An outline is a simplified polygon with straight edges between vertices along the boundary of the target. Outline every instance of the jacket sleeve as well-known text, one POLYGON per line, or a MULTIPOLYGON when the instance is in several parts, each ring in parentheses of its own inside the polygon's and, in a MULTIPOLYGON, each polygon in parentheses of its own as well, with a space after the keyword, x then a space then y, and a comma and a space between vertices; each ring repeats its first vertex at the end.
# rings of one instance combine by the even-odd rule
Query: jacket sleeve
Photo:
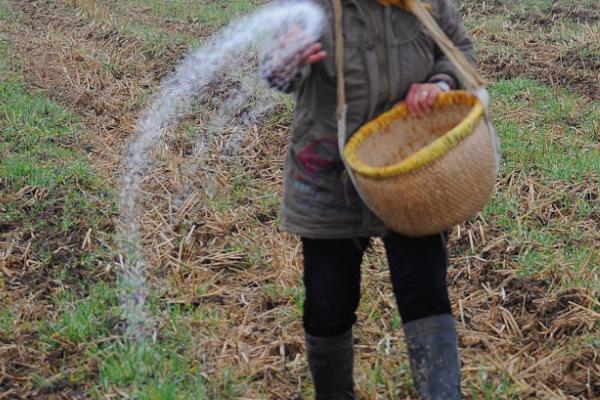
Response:
MULTIPOLYGON (((434 16, 438 24, 448 37, 472 64, 475 60, 473 43, 466 30, 457 9, 451 0, 437 0, 434 9, 434 16)), ((439 76, 447 75, 453 78, 459 89, 463 87, 462 79, 458 74, 450 61, 436 45, 434 52, 435 62, 432 70, 430 74, 430 79, 439 76)))

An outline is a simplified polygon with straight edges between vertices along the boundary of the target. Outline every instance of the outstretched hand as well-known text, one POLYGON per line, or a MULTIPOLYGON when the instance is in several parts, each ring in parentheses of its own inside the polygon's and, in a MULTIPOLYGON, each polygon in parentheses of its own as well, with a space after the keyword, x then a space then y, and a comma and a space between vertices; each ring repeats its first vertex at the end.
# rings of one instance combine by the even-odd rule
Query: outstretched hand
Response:
POLYGON ((327 53, 323 49, 321 42, 307 42, 301 31, 293 29, 289 33, 278 40, 274 47, 266 49, 261 61, 261 75, 268 81, 270 86, 286 92, 298 77, 302 68, 308 65, 322 61, 327 57, 327 53))
POLYGON ((416 83, 411 86, 405 100, 409 113, 419 118, 423 117, 430 111, 436 100, 438 95, 443 91, 436 83, 416 83))

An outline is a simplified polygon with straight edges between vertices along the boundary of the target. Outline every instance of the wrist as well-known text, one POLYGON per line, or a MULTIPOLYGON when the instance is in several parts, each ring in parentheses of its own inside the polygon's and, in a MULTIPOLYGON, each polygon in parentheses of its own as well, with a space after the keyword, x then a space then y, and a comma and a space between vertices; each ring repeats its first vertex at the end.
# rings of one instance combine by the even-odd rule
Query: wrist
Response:
POLYGON ((453 90, 457 89, 457 82, 454 77, 448 74, 444 73, 437 73, 432 75, 428 78, 427 82, 431 83, 446 82, 439 85, 442 91, 453 90), (448 90, 446 85, 450 88, 448 90))
POLYGON ((450 83, 444 80, 438 80, 432 83, 436 84, 439 87, 442 92, 446 92, 451 90, 452 88, 450 83))

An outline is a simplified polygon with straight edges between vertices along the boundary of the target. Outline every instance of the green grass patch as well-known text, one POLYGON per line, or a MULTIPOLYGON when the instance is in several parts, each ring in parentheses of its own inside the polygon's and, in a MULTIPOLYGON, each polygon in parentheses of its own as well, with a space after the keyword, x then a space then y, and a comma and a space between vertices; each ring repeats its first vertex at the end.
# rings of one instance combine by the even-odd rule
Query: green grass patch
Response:
POLYGON ((498 380, 498 376, 491 377, 485 372, 481 372, 476 379, 469 386, 468 392, 470 393, 472 399, 491 400, 504 399, 517 400, 521 398, 519 393, 512 380, 508 375, 504 374, 498 380))
MULTIPOLYGON (((28 375, 31 379, 28 387, 43 394, 53 393, 63 387, 77 387, 93 378, 94 365, 84 361, 75 366, 70 363, 85 360, 83 352, 110 336, 118 320, 115 291, 108 283, 98 283, 97 271, 105 267, 100 265, 114 257, 109 247, 116 208, 110 188, 94 171, 88 158, 83 140, 84 126, 71 111, 48 98, 44 93, 29 89, 14 57, 14 50, 9 40, 0 40, 0 227, 0 244, 12 243, 26 250, 17 264, 8 259, 0 288, 0 297, 5 305, 0 312, 0 329, 4 340, 11 338, 35 353, 38 364, 28 375), (14 291, 8 293, 4 283, 5 279, 18 287, 28 286, 23 298, 14 291), (54 360, 56 368, 44 368, 49 360, 54 360), (32 311, 41 305, 44 312, 32 311)), ((0 26, 7 29, 12 22, 4 0, 0 0, 0 26)), ((1 359, 10 369, 13 360, 1 359)), ((113 274, 107 273, 103 276, 110 281, 113 274)))
POLYGON ((173 305, 162 307, 151 298, 151 307, 155 315, 161 315, 161 325, 157 342, 150 338, 136 342, 117 340, 104 346, 99 345, 89 355, 99 361, 99 383, 94 392, 99 396, 117 391, 128 394, 131 398, 152 400, 189 399, 235 398, 240 397, 244 379, 231 374, 229 370, 214 371, 215 377, 208 375, 199 362, 201 350, 195 348, 193 336, 189 324, 197 323, 205 326, 215 320, 221 320, 222 316, 214 308, 201 306, 193 309, 188 306, 173 305))
POLYGON ((0 20, 6 20, 9 15, 8 11, 6 7, 6 0, 0 0, 0 20))
POLYGON ((153 346, 143 343, 127 343, 117 342, 99 351, 97 355, 102 359, 100 367, 100 385, 98 389, 104 392, 110 391, 116 388, 129 393, 136 399, 159 399, 163 400, 189 398, 195 398, 202 399, 206 398, 205 379, 198 373, 194 373, 191 357, 185 350, 187 343, 172 344, 163 343, 159 346, 153 346))
POLYGON ((15 318, 14 312, 10 308, 6 307, 1 309, 0 310, 0 335, 5 336, 3 337, 8 337, 12 336, 11 332, 15 318))
MULTIPOLYGON (((77 117, 42 94, 29 92, 20 82, 18 74, 7 63, 10 52, 8 44, 4 42, 0 44, 0 137, 0 193, 2 197, 0 203, 3 209, 3 223, 39 235, 39 239, 33 242, 34 257, 50 263, 58 259, 49 253, 54 239, 64 240, 63 244, 68 244, 73 240, 81 240, 88 229, 106 228, 106 221, 115 213, 108 187, 93 171, 85 154, 79 150, 83 128, 77 117)), ((77 263, 77 260, 65 260, 65 263, 77 263)), ((77 256, 81 256, 86 252, 78 252, 77 256)))
POLYGON ((499 82, 491 86, 491 94, 494 100, 493 113, 501 140, 504 158, 503 170, 514 175, 514 188, 506 188, 498 192, 483 212, 484 219, 491 221, 506 234, 512 243, 521 244, 522 250, 515 256, 522 274, 555 274, 567 267, 570 272, 563 282, 563 286, 592 286, 596 284, 588 279, 600 260, 588 222, 600 209, 600 204, 586 193, 597 192, 600 179, 600 154, 597 150, 595 123, 600 116, 600 106, 596 103, 586 102, 567 92, 559 93, 545 85, 529 79, 518 78, 499 82), (552 218, 543 216, 549 205, 557 211, 552 218), (534 192, 530 193, 529 182, 535 182, 534 192), (533 202, 528 199, 528 195, 535 195, 533 202))
POLYGON ((118 304, 114 288, 103 282, 91 287, 87 297, 79 300, 77 292, 69 291, 60 293, 55 300, 55 304, 61 311, 57 320, 46 322, 41 330, 42 340, 52 344, 63 342, 75 344, 88 344, 96 340, 108 337, 118 321, 118 304))

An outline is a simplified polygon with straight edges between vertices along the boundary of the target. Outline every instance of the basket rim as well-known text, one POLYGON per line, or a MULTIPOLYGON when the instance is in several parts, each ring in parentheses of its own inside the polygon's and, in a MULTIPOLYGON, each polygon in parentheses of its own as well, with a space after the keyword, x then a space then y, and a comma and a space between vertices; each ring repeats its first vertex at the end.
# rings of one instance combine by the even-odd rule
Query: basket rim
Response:
POLYGON ((398 163, 386 166, 376 167, 363 162, 357 155, 360 144, 370 136, 386 128, 395 120, 405 118, 409 115, 405 102, 398 103, 395 107, 362 126, 349 140, 344 149, 344 157, 352 169, 357 173, 366 177, 381 179, 387 178, 410 172, 430 163, 446 154, 471 134, 484 115, 484 107, 478 98, 469 92, 459 90, 439 93, 433 109, 452 104, 470 104, 472 108, 466 117, 457 125, 446 133, 398 163))

